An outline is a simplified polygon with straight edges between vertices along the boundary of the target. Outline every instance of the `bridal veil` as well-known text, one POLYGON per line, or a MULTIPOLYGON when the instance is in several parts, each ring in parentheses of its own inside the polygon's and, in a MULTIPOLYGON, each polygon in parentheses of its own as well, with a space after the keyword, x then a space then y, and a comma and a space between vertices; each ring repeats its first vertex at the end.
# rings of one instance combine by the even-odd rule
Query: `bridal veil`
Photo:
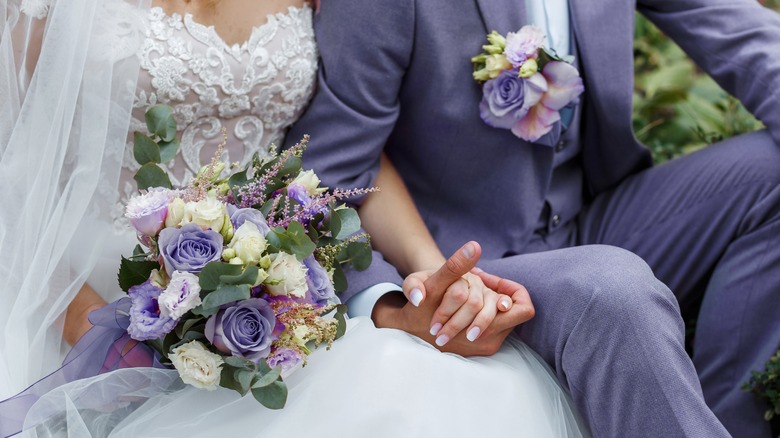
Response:
POLYGON ((67 347, 62 339, 62 327, 66 308, 92 271, 103 239, 111 231, 110 211, 115 204, 119 174, 139 67, 136 54, 143 41, 142 18, 150 0, 0 0, 0 400, 16 393, 59 366, 67 347))

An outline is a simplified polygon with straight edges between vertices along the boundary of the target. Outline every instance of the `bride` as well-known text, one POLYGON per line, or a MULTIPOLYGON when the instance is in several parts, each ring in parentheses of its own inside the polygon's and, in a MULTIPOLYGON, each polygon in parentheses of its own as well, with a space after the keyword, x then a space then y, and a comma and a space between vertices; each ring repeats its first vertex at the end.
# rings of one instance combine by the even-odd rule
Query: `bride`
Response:
MULTIPOLYGON (((51 0, 0 0, 0 55, 3 61, 0 73, 0 247, 0 301, 0 400, 11 396, 56 369, 69 347, 88 329, 87 313, 120 296, 115 277, 119 255, 133 247, 135 237, 123 220, 121 203, 132 191, 133 158, 127 135, 144 128, 143 115, 147 107, 161 102, 173 106, 183 146, 168 168, 177 182, 186 181, 213 154, 224 127, 228 133, 227 160, 245 163, 255 154, 267 155, 272 144, 280 144, 287 128, 300 116, 314 91, 317 52, 312 30, 313 7, 302 0, 247 1, 243 0, 89 0, 58 2, 51 0)), ((587 436, 565 394, 541 359, 510 335, 496 355, 468 358, 439 351, 421 339, 396 330, 376 329, 369 318, 350 319, 350 330, 330 351, 315 351, 307 366, 285 379, 290 390, 287 407, 280 411, 267 410, 253 400, 222 389, 209 393, 182 384, 176 371, 151 368, 127 368, 74 381, 63 373, 50 374, 48 390, 0 402, 0 436, 23 431, 31 436, 176 436, 236 433, 275 436, 299 436, 306 432, 342 436, 587 436)), ((500 296, 480 284, 497 286, 495 276, 468 274, 464 283, 490 307, 498 304, 500 296)), ((391 166, 385 161, 377 183, 386 193, 405 194, 391 166)), ((375 198, 364 206, 365 219, 389 209, 375 198)), ((377 241, 390 258, 395 253, 386 236, 377 241)), ((395 213, 418 227, 415 212, 395 213)), ((433 247, 425 255, 440 263, 444 257, 433 247)), ((415 237, 430 240, 423 230, 415 237)))

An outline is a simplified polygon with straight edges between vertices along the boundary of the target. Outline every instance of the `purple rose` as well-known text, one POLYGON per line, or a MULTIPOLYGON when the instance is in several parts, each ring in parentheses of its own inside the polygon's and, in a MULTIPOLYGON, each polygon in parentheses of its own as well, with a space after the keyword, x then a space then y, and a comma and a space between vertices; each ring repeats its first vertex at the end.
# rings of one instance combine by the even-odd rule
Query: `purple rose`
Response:
POLYGON ((218 350, 256 362, 268 356, 271 349, 271 344, 277 337, 272 334, 277 322, 273 309, 268 302, 259 298, 252 298, 237 303, 233 306, 222 309, 208 320, 205 329, 205 336, 218 350))
POLYGON ((335 290, 327 272, 312 255, 303 260, 303 264, 308 268, 307 277, 308 291, 313 302, 320 305, 324 305, 336 297, 335 290))
POLYGON ((480 115, 484 122, 490 126, 505 129, 510 129, 521 119, 527 115, 530 108, 539 102, 543 94, 547 89, 546 81, 541 74, 536 74, 527 79, 519 78, 516 70, 506 70, 501 72, 497 78, 487 81, 483 86, 483 98, 480 104, 480 115))
POLYGON ((163 258, 166 270, 171 276, 176 271, 199 273, 207 263, 220 259, 223 247, 223 238, 221 234, 212 230, 202 230, 197 224, 189 223, 180 228, 166 228, 161 231, 158 242, 160 253, 163 258))
POLYGON ((299 364, 303 361, 303 356, 299 350, 283 347, 278 349, 275 353, 267 358, 266 361, 270 368, 274 368, 280 365, 282 369, 282 373, 285 373, 299 364))
POLYGON ((176 324, 176 320, 161 315, 157 298, 159 297, 163 290, 158 287, 153 285, 148 281, 140 285, 134 286, 129 289, 128 294, 131 300, 131 306, 129 311, 130 321, 127 331, 130 336, 134 339, 140 341, 160 338, 170 332, 176 324))
POLYGON ((264 236, 270 231, 270 229, 262 213, 258 210, 251 208, 238 208, 233 205, 229 204, 227 206, 227 211, 236 231, 244 222, 248 221, 256 225, 261 234, 264 236))
POLYGON ((311 203, 312 199, 307 190, 302 184, 292 183, 287 188, 287 193, 288 197, 292 198, 300 204, 306 206, 311 203))
POLYGON ((134 228, 143 235, 150 236, 155 236, 163 227, 168 211, 168 206, 172 197, 172 193, 166 189, 157 188, 151 189, 146 193, 135 196, 129 200, 125 210, 125 215, 130 221, 134 228))

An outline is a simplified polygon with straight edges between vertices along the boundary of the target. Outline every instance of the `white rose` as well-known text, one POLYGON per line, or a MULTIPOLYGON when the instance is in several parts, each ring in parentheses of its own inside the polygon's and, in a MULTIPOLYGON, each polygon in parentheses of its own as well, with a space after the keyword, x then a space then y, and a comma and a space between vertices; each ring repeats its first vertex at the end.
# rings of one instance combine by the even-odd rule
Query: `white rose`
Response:
POLYGON ((292 255, 283 252, 272 256, 272 262, 267 271, 269 275, 265 283, 271 295, 278 296, 287 296, 304 297, 308 290, 307 279, 307 268, 292 255))
POLYGON ((188 272, 174 271, 170 281, 166 289, 157 297, 161 315, 175 319, 181 318, 185 313, 201 304, 199 278, 195 275, 188 272))
POLYGON ((313 197, 327 190, 326 188, 319 188, 320 180, 313 170, 307 170, 299 173, 297 177, 293 180, 291 184, 298 184, 303 186, 307 191, 309 195, 313 197))
POLYGON ((246 221, 236 230, 228 247, 234 250, 237 257, 248 263, 258 263, 267 247, 267 241, 256 225, 252 222, 246 221))
POLYGON ((204 199, 197 202, 189 202, 185 204, 184 215, 184 223, 194 223, 205 229, 209 228, 217 232, 221 231, 225 222, 226 210, 224 204, 216 199, 216 194, 210 194, 204 199))
POLYGON ((184 217, 185 202, 179 197, 173 199, 170 203, 168 207, 168 213, 165 222, 165 227, 179 227, 184 217))
POLYGON ((183 382, 201 389, 212 390, 217 388, 220 381, 222 364, 224 363, 222 357, 209 351, 204 345, 197 341, 192 341, 175 348, 169 355, 169 358, 179 374, 183 382))

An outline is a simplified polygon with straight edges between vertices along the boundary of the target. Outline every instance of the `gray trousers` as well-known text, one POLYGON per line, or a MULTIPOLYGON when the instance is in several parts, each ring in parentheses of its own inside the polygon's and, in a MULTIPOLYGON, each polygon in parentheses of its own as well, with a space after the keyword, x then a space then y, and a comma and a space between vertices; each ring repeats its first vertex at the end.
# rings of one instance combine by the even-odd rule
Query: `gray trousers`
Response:
POLYGON ((593 200, 573 223, 548 236, 539 236, 530 253, 482 263, 484 270, 519 281, 527 287, 538 311, 535 318, 518 329, 520 336, 556 369, 561 383, 569 390, 595 436, 630 437, 721 437, 770 437, 769 425, 761 418, 767 406, 739 388, 753 370, 764 370, 764 364, 780 346, 780 149, 764 131, 729 140, 636 175, 593 200), (680 309, 690 310, 700 306, 691 362, 684 348, 684 326, 680 309))

